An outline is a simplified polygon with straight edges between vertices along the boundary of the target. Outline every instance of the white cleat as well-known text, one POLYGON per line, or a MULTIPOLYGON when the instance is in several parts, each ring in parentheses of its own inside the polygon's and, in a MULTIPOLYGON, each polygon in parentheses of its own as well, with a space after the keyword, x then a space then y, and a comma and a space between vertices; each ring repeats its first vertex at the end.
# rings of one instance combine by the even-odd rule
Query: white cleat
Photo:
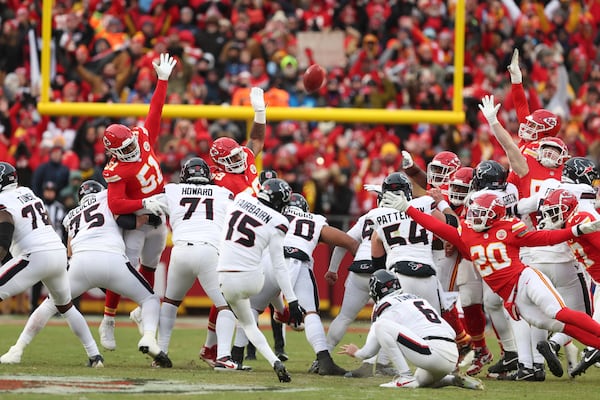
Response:
POLYGON ((411 375, 399 375, 390 382, 378 385, 381 387, 394 388, 418 388, 419 384, 415 377, 411 375))
POLYGON ((18 364, 21 362, 21 358, 23 353, 23 349, 16 347, 18 346, 11 346, 8 352, 1 356, 0 359, 0 364, 18 364))
POLYGON ((130 312, 130 320, 131 320, 135 323, 136 323, 139 333, 143 336, 144 332, 142 318, 142 311, 140 307, 136 307, 133 311, 130 312))
POLYGON ((481 380, 471 376, 455 373, 457 374, 453 374, 454 378, 454 386, 460 387, 462 388, 474 390, 484 390, 484 386, 481 380))
POLYGON ((579 349, 572 343, 574 342, 571 342, 564 346, 565 355, 567 360, 567 368, 568 372, 572 371, 578 364, 579 362, 578 357, 579 349))
POLYGON ((105 316, 99 326, 100 344, 107 350, 112 351, 116 349, 116 342, 114 334, 115 326, 115 321, 114 317, 109 317, 105 316))

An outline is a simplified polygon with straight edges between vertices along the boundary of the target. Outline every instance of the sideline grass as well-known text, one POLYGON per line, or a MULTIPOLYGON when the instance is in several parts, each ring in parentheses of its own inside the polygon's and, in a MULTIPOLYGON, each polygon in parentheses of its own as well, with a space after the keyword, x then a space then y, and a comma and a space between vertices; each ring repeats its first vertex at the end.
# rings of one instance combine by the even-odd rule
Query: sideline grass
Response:
MULTIPOLYGON (((102 377, 122 380, 129 379, 172 381, 175 385, 187 383, 192 384, 221 385, 223 392, 213 391, 191 395, 187 394, 147 392, 136 394, 104 393, 84 393, 73 395, 23 394, 0 393, 0 399, 104 399, 137 398, 152 399, 177 398, 209 398, 213 400, 241 397, 245 400, 291 398, 295 400, 314 399, 384 399, 388 398, 461 400, 476 399, 512 400, 530 399, 559 400, 597 398, 600 387, 600 369, 593 367, 583 376, 573 381, 566 377, 556 378, 549 373, 545 382, 500 382, 484 379, 485 391, 472 391, 456 388, 401 390, 378 388, 379 384, 388 381, 389 377, 377 377, 366 379, 349 379, 341 377, 323 377, 306 373, 315 355, 306 341, 303 333, 288 331, 286 350, 290 357, 286 365, 292 376, 292 384, 280 384, 271 368, 259 354, 258 360, 246 363, 254 368, 254 372, 242 373, 214 372, 196 356, 205 336, 205 322, 192 319, 180 319, 174 332, 170 352, 175 367, 171 369, 153 369, 149 367, 150 360, 137 351, 136 345, 139 337, 136 329, 125 317, 118 318, 116 335, 118 347, 114 352, 103 351, 105 369, 90 369, 85 367, 86 356, 78 341, 60 318, 55 318, 36 338, 26 351, 20 365, 0 365, 0 375, 27 375, 65 377, 102 377), (262 391, 246 390, 248 386, 266 389, 262 391)), ((25 323, 24 317, 0 317, 2 333, 0 337, 0 352, 4 353, 13 344, 25 323)), ((355 324, 341 343, 352 342, 363 345, 369 323, 360 322, 355 324)), ((352 369, 360 365, 357 360, 334 354, 334 358, 343 368, 352 369)), ((99 322, 98 318, 89 318, 94 337, 98 340, 97 327, 99 322)), ((496 359, 499 353, 494 340, 490 340, 496 359)), ((266 332, 267 339, 271 339, 271 332, 266 332)))

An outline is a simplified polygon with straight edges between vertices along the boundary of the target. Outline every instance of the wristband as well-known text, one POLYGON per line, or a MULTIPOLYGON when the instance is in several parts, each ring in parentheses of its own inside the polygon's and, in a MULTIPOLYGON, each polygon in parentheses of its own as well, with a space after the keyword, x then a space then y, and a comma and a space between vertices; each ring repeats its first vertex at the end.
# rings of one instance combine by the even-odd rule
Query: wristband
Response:
POLYGON ((437 208, 440 212, 443 212, 445 209, 450 207, 449 203, 445 200, 441 200, 437 205, 436 209, 437 208))
POLYGON ((264 110, 260 111, 255 111, 254 120, 254 122, 261 124, 266 124, 266 111, 264 110))
POLYGON ((583 235, 583 233, 580 229, 579 224, 574 226, 571 229, 572 233, 575 237, 579 237, 579 236, 583 235))

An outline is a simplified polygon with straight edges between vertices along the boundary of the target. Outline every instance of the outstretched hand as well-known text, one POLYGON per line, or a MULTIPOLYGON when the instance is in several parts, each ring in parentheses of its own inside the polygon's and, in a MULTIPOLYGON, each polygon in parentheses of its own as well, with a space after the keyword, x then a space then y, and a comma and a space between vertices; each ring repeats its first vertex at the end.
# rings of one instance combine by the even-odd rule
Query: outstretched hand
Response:
POLYGON ((407 151, 404 150, 400 153, 402 153, 402 169, 407 169, 413 166, 414 164, 413 158, 412 158, 411 154, 407 151))
POLYGON ((395 209, 401 212, 405 212, 409 205, 404 193, 395 194, 391 192, 385 192, 382 196, 382 200, 380 203, 380 207, 386 207, 395 209))
POLYGON ((265 101, 264 98, 264 90, 258 87, 252 87, 250 93, 250 98, 252 106, 255 112, 258 112, 265 111, 266 107, 265 101))
POLYGON ((157 74, 159 80, 168 80, 170 75, 172 72, 178 60, 176 60, 167 53, 161 53, 159 57, 159 62, 157 65, 156 61, 153 61, 153 66, 157 74))
POLYGON ((482 112, 487 121, 490 126, 496 123, 499 123, 497 116, 500 107, 500 103, 494 104, 494 95, 487 95, 483 97, 481 104, 479 104, 479 108, 482 112))
POLYGON ((512 84, 518 84, 522 83, 522 73, 520 69, 519 62, 519 49, 515 48, 512 55, 511 62, 507 68, 509 72, 512 84))

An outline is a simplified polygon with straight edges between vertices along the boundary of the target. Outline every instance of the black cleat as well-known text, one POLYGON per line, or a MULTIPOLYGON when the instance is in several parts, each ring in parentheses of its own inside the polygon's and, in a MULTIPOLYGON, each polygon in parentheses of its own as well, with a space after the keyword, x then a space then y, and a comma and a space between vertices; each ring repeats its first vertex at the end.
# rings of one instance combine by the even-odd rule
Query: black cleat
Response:
POLYGON ((549 341, 541 341, 537 343, 536 348, 540 353, 544 357, 551 372, 554 376, 561 377, 564 373, 562 365, 552 345, 549 341))
POLYGON ((308 370, 308 373, 313 373, 318 374, 319 372, 319 362, 318 360, 314 360, 308 370))
POLYGON ((545 381, 546 375, 545 369, 543 363, 533 363, 534 376, 534 380, 537 381, 545 381))
POLYGON ((514 371, 518 370, 518 357, 517 352, 508 351, 504 352, 501 358, 497 363, 493 365, 488 368, 488 374, 505 374, 514 371))
POLYGON ((515 381, 536 381, 535 372, 533 368, 526 368, 520 363, 517 370, 511 374, 505 375, 501 375, 497 377, 498 380, 515 381))
POLYGON ((171 360, 170 359, 167 355, 167 354, 162 351, 154 358, 152 365, 153 367, 168 368, 172 368, 173 365, 171 360))
POLYGON ((589 367, 593 365, 600 360, 600 349, 589 349, 589 348, 584 351, 584 354, 581 360, 569 374, 573 378, 584 373, 589 367))
POLYGON ((274 364, 273 368, 277 375, 280 382, 284 383, 288 383, 291 382, 291 377, 287 371, 284 365, 281 361, 276 361, 274 364))
POLYGON ((94 368, 103 368, 104 366, 103 361, 104 363, 104 361, 103 357, 99 354, 97 355, 89 358, 88 360, 87 367, 94 368))
POLYGON ((318 374, 322 376, 328 375, 333 376, 344 376, 347 371, 336 364, 333 360, 329 352, 325 350, 318 353, 317 355, 319 366, 318 374))
POLYGON ((278 351, 280 352, 276 352, 276 356, 278 357, 280 361, 285 362, 289 360, 289 358, 287 354, 283 351, 278 351))

